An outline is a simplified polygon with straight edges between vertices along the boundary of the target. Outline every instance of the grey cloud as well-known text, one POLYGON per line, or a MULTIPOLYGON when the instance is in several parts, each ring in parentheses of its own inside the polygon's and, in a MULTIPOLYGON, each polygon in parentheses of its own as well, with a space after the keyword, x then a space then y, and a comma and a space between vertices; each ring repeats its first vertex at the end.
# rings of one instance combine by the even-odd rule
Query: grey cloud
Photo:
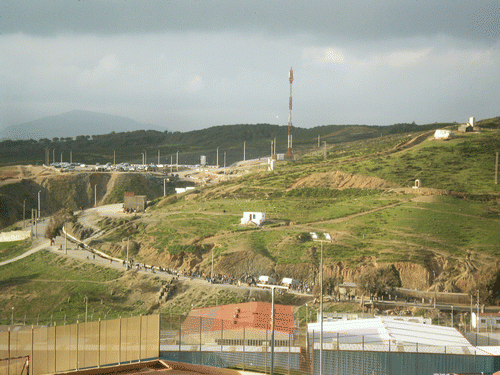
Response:
POLYGON ((107 34, 120 34, 199 31, 229 31, 252 32, 258 30, 272 34, 286 34, 309 33, 319 39, 335 37, 347 42, 351 38, 368 40, 445 34, 458 38, 489 42, 500 37, 499 25, 500 5, 499 1, 481 0, 404 1, 400 0, 370 1, 366 0, 338 1, 313 1, 291 0, 283 1, 185 0, 171 1, 159 0, 139 1, 123 0, 105 1, 73 0, 63 1, 41 0, 1 1, 2 34, 18 32, 35 35, 53 35, 62 33, 107 34))

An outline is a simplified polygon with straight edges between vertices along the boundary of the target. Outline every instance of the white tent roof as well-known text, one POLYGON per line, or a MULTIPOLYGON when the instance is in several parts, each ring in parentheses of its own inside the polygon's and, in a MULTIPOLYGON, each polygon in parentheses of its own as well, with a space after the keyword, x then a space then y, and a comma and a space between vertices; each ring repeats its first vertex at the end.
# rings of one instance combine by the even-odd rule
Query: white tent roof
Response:
MULTIPOLYGON (((401 321, 389 318, 380 317, 371 319, 345 320, 334 322, 323 322, 323 339, 329 341, 338 339, 343 343, 355 343, 364 340, 365 343, 374 343, 413 344, 437 346, 473 347, 467 339, 455 328, 426 324, 401 321), (363 340, 360 336, 364 336, 363 340)), ((315 337, 319 337, 320 327, 320 323, 313 323, 308 325, 308 331, 311 336, 314 330, 315 337)))

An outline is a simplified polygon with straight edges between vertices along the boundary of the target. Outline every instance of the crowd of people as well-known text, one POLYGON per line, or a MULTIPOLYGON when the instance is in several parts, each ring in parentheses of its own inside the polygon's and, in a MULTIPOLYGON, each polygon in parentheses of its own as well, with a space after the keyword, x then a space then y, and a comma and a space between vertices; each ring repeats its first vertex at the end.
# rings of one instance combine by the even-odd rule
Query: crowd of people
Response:
MULTIPOLYGON (((241 286, 257 286, 259 279, 249 274, 238 277, 228 274, 212 274, 198 270, 194 271, 186 270, 178 270, 159 266, 149 265, 135 261, 132 259, 128 261, 124 260, 121 261, 123 267, 128 270, 132 270, 155 273, 162 273, 170 275, 177 280, 181 277, 188 279, 200 279, 212 284, 219 284, 241 286)), ((300 282, 288 285, 290 290, 304 294, 312 294, 312 285, 305 283, 300 282)), ((81 249, 86 248, 92 255, 92 259, 96 260, 96 254, 101 258, 110 260, 110 263, 117 260, 98 252, 86 245, 80 244, 81 249)), ((88 255, 86 259, 90 259, 88 255)))

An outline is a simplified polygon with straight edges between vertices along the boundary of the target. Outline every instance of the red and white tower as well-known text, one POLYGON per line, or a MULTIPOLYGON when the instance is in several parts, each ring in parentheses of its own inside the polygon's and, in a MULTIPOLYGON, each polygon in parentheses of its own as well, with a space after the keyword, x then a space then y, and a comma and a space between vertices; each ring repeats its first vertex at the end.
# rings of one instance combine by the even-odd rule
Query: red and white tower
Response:
POLYGON ((292 90, 293 74, 293 70, 291 66, 289 73, 290 92, 289 101, 289 109, 288 130, 288 148, 287 155, 288 159, 293 159, 292 140, 292 127, 293 129, 292 122, 292 90))

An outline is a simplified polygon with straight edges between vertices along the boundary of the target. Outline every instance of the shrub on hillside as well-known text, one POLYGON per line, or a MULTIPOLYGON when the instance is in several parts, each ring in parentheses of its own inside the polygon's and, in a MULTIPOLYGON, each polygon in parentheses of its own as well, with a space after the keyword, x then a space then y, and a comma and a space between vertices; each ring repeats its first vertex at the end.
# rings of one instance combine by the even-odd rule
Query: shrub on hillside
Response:
POLYGON ((64 208, 57 212, 51 217, 48 225, 44 234, 45 238, 54 238, 61 233, 61 230, 65 222, 72 222, 72 223, 76 222, 76 218, 71 210, 64 208))

